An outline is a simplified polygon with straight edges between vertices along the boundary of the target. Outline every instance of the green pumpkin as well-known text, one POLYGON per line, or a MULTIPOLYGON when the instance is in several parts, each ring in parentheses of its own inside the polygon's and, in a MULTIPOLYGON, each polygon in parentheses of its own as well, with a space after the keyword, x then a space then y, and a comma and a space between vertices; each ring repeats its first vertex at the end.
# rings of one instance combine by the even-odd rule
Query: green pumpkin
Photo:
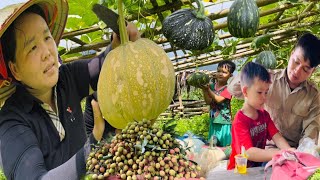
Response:
POLYGON ((134 42, 130 42, 115 49, 108 54, 102 68, 98 83, 98 93, 100 108, 103 115, 108 122, 115 128, 122 129, 130 122, 135 121, 140 121, 144 119, 149 120, 154 120, 168 107, 173 97, 175 84, 175 74, 173 66, 169 58, 166 54, 164 50, 151 40, 142 38, 134 42))
POLYGON ((177 11, 166 17, 162 23, 163 25, 162 30, 164 35, 167 39, 178 47, 183 49, 190 50, 200 50, 204 49, 208 47, 213 43, 214 37, 214 29, 213 24, 210 18, 206 17, 204 14, 204 8, 202 3, 198 0, 196 0, 199 8, 198 10, 186 9, 181 9, 177 11))
POLYGON ((210 80, 209 75, 206 74, 202 72, 195 72, 190 75, 189 75, 187 79, 187 83, 192 86, 199 88, 201 88, 201 86, 208 84, 210 80))
POLYGON ((254 62, 255 62, 264 66, 265 68, 270 69, 275 69, 277 65, 277 61, 275 56, 273 52, 271 51, 263 51, 259 53, 256 58, 254 62))
POLYGON ((259 24, 259 10, 255 1, 253 0, 235 0, 231 6, 227 17, 227 21, 228 29, 231 35, 235 37, 241 38, 245 38, 254 36, 257 31, 259 24))
POLYGON ((141 38, 134 42, 130 42, 128 36, 125 25, 122 8, 122 1, 118 0, 121 45, 113 50, 107 55, 99 76, 97 93, 98 93, 100 109, 102 114, 109 124, 116 128, 121 129, 125 128, 129 122, 147 120, 155 120, 161 113, 167 109, 172 100, 175 87, 175 71, 172 63, 164 50, 154 42, 145 38, 141 38))

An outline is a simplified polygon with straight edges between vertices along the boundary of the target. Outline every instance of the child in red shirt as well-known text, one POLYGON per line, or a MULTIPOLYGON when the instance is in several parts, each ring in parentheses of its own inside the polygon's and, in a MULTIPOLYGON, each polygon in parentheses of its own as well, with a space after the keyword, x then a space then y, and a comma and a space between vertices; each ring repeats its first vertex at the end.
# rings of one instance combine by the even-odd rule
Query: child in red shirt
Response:
POLYGON ((263 105, 264 105, 271 81, 268 71, 262 66, 256 63, 250 62, 243 67, 241 74, 241 86, 242 92, 245 98, 245 101, 241 110, 239 110, 235 116, 232 126, 231 135, 232 133, 232 141, 231 145, 232 149, 229 162, 227 169, 229 170, 235 168, 235 160, 234 156, 241 153, 241 146, 245 146, 244 147, 248 156, 248 160, 247 167, 254 167, 261 166, 262 162, 266 162, 272 159, 272 156, 280 151, 280 149, 292 149, 287 142, 278 131, 270 117, 269 113, 263 109, 263 105), (266 141, 267 140, 273 140, 279 149, 265 149, 266 141))

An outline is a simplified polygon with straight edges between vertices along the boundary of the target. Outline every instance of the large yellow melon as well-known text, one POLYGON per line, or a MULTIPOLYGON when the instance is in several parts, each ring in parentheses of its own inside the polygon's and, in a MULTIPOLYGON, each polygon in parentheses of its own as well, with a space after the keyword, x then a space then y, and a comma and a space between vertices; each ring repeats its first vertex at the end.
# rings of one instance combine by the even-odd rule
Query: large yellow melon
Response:
POLYGON ((165 51, 155 43, 148 39, 142 38, 134 42, 128 42, 119 46, 108 54, 102 68, 98 83, 98 98, 101 111, 105 119, 115 128, 123 129, 130 121, 140 121, 144 119, 151 120, 155 119, 167 108, 171 101, 173 96, 175 83, 175 74, 173 66, 165 51))

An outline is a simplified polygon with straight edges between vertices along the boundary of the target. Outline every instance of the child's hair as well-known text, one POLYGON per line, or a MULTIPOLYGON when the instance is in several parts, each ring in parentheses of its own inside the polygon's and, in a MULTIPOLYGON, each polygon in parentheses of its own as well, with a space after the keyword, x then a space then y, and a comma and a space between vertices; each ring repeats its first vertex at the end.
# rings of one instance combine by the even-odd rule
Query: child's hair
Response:
POLYGON ((226 67, 229 71, 231 75, 234 71, 236 67, 235 63, 231 62, 233 61, 227 60, 226 60, 219 62, 219 63, 217 68, 226 66, 226 67))
POLYGON ((318 66, 320 63, 320 41, 317 37, 310 33, 305 33, 307 34, 303 34, 299 39, 295 47, 296 48, 300 47, 303 50, 304 54, 304 58, 309 60, 310 61, 310 65, 312 68, 318 66))
POLYGON ((262 81, 265 82, 270 83, 271 81, 270 75, 265 67, 257 63, 251 62, 249 62, 242 68, 241 73, 241 86, 245 86, 250 87, 253 83, 254 79, 257 78, 262 81))

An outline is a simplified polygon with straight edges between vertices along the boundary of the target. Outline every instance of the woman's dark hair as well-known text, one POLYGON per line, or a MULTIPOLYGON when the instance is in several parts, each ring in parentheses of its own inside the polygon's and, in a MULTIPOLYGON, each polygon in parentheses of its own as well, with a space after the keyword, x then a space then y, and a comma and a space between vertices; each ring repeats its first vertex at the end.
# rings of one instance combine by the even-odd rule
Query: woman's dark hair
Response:
POLYGON ((299 39, 295 47, 296 48, 300 47, 303 50, 304 54, 304 58, 309 60, 310 61, 310 65, 312 68, 318 66, 320 63, 320 41, 317 37, 310 33, 305 33, 307 34, 303 34, 299 39))
MULTIPOLYGON (((3 34, 0 40, 1 40, 2 50, 4 59, 8 69, 8 62, 11 61, 15 62, 16 60, 15 54, 16 50, 16 40, 15 33, 17 29, 15 27, 15 21, 14 21, 3 34)), ((48 23, 47 19, 42 9, 37 5, 33 5, 27 9, 22 13, 18 16, 29 13, 34 13, 39 15, 48 23)))
POLYGON ((257 63, 251 62, 249 62, 242 68, 240 76, 241 80, 241 85, 244 86, 250 87, 253 83, 255 78, 257 78, 262 81, 265 82, 270 83, 271 81, 270 75, 265 67, 257 63))

